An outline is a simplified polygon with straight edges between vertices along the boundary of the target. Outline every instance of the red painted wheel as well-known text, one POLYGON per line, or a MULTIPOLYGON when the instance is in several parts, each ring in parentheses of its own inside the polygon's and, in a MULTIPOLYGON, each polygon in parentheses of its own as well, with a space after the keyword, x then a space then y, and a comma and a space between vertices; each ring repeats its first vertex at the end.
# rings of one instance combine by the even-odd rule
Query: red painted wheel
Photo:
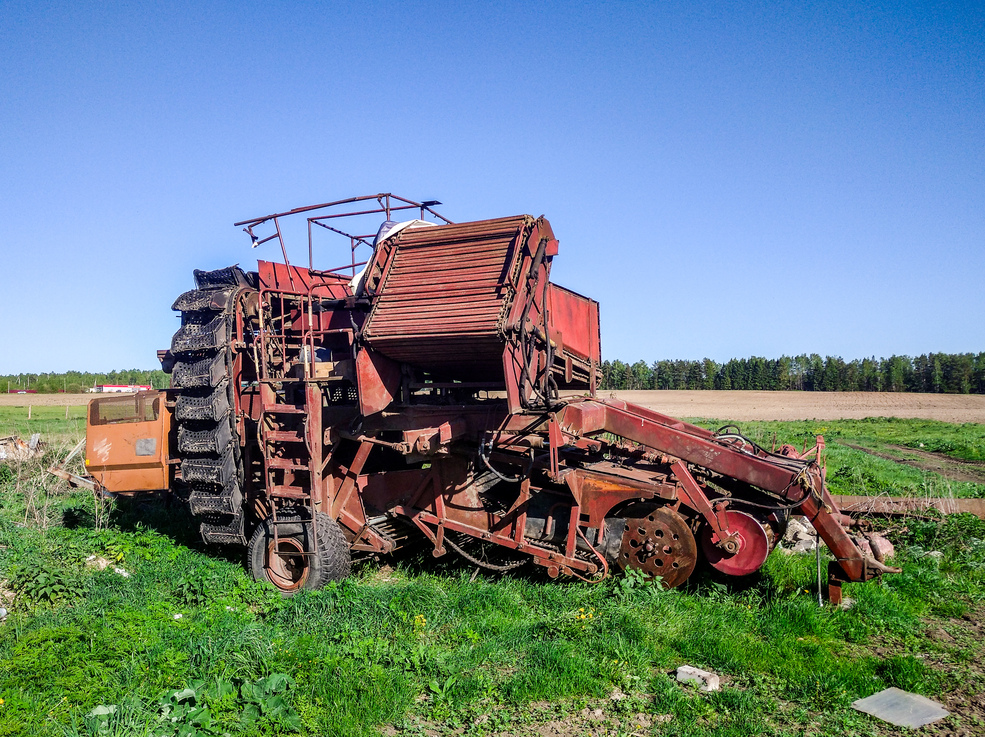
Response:
POLYGON ((302 588, 307 581, 310 570, 310 566, 306 558, 303 546, 299 540, 289 537, 279 538, 279 550, 274 540, 269 541, 266 558, 266 575, 272 583, 284 592, 290 592, 302 588))
POLYGON ((735 553, 730 553, 715 545, 712 541, 713 531, 709 525, 704 525, 701 532, 702 549, 709 563, 717 570, 728 575, 741 576, 753 573, 764 564, 773 547, 773 531, 747 512, 727 509, 726 514, 729 529, 738 534, 738 548, 735 553))

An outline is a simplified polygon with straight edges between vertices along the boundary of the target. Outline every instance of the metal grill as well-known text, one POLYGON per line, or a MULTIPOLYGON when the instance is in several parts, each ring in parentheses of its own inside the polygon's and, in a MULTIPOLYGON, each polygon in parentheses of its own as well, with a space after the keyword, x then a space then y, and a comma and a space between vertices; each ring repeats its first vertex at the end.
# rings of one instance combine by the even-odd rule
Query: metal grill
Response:
POLYGON ((180 362, 175 365, 172 375, 172 383, 175 388, 204 388, 217 386, 226 376, 225 356, 224 352, 219 352, 215 357, 207 357, 195 362, 180 362))
MULTIPOLYGON (((217 349, 225 346, 228 340, 229 321, 226 315, 221 314, 204 324, 186 323, 176 332, 172 340, 171 349, 172 353, 177 354, 217 349)), ((191 316, 202 313, 186 313, 191 316)))
POLYGON ((210 421, 215 422, 227 416, 230 411, 228 392, 228 381, 223 380, 211 393, 202 395, 195 393, 184 393, 177 398, 175 410, 175 416, 180 421, 210 421))

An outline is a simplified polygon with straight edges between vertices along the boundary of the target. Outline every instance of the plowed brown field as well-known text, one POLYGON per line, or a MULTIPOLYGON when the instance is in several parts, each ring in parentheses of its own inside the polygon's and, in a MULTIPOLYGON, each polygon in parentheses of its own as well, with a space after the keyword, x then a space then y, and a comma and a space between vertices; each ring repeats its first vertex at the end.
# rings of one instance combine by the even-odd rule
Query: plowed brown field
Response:
POLYGON ((18 406, 22 407, 33 406, 85 406, 92 398, 102 395, 92 394, 73 394, 59 393, 57 394, 0 394, 0 406, 18 406))
MULTIPOLYGON (((619 398, 675 417, 701 417, 738 421, 761 420, 794 420, 811 419, 826 420, 880 417, 919 418, 958 423, 985 423, 985 395, 955 395, 900 393, 843 392, 693 391, 664 390, 660 391, 602 391, 599 396, 619 398)), ((97 394, 8 394, 0 396, 0 406, 83 406, 97 394)))
POLYGON ((858 419, 869 417, 890 417, 932 419, 955 423, 985 423, 985 395, 954 395, 909 393, 722 391, 667 391, 631 391, 601 392, 601 396, 612 396, 676 417, 700 417, 739 421, 764 420, 815 420, 858 419))

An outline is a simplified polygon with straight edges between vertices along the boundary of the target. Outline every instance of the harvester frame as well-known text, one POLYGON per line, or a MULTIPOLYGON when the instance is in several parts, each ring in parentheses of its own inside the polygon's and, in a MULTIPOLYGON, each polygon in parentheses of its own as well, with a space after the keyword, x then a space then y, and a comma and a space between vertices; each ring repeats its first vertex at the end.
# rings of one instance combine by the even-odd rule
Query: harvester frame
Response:
POLYGON ((810 449, 763 449, 730 426, 714 432, 597 393, 600 346, 598 303, 550 282, 550 268, 559 244, 547 219, 525 216, 455 224, 434 211, 437 201, 417 202, 386 193, 308 206, 239 222, 255 247, 277 240, 284 261, 260 261, 256 273, 234 267, 195 274, 197 288, 180 296, 173 307, 183 318, 169 350, 158 353, 173 382, 158 398, 133 399, 138 410, 128 414, 116 398, 95 400, 90 409, 87 465, 96 483, 112 494, 169 486, 185 497, 207 543, 247 544, 251 571, 289 593, 347 575, 352 554, 390 554, 414 537, 428 544, 436 557, 453 550, 475 564, 502 571, 530 561, 550 574, 601 580, 618 568, 635 568, 672 586, 683 584, 701 558, 723 573, 743 576, 758 569, 779 541, 791 511, 807 516, 836 557, 829 567, 829 594, 838 601, 842 581, 863 581, 893 570, 852 537, 824 484, 823 437, 810 449), (314 234, 325 230, 349 240, 349 263, 325 270, 315 268, 314 234), (291 265, 282 221, 301 214, 307 219, 308 267, 291 265), (382 217, 385 223, 370 235, 345 225, 382 217), (108 432, 130 436, 100 457, 108 432), (140 441, 154 474, 140 476, 140 441), (393 215, 413 211, 420 217, 397 224, 393 215), (372 249, 365 261, 356 258, 360 246, 372 249), (161 439, 149 453, 151 436, 161 439))

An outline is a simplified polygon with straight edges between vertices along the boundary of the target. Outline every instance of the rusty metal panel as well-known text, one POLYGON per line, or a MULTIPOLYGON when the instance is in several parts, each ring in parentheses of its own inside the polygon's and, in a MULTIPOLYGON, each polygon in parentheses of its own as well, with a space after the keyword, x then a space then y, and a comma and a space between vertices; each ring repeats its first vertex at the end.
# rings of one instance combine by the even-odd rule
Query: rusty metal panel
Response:
POLYGON ((363 416, 369 416, 386 408, 399 393, 401 376, 399 364, 379 354, 371 348, 366 348, 358 352, 355 362, 360 411, 363 416))
POLYGON ((164 392, 141 392, 136 394, 95 399, 90 402, 86 436, 86 454, 85 463, 87 471, 109 492, 127 492, 160 490, 169 488, 168 449, 171 415, 164 402, 164 392))
POLYGON ((552 283, 550 283, 548 295, 548 309, 552 331, 560 334, 564 351, 578 357, 600 363, 599 307, 598 302, 552 283))
POLYGON ((548 290, 547 306, 550 338, 558 345, 555 361, 560 361, 563 369, 556 382, 559 388, 594 388, 595 373, 601 361, 599 310, 598 302, 552 283, 548 290))
POLYGON ((303 295, 311 295, 334 299, 341 299, 351 294, 348 283, 350 278, 333 273, 314 271, 305 268, 274 262, 258 261, 259 283, 262 291, 269 291, 303 295))
POLYGON ((371 269, 381 277, 369 286, 377 296, 363 333, 366 343, 389 357, 441 375, 449 375, 461 381, 502 381, 502 321, 515 295, 520 277, 517 267, 527 233, 534 220, 529 215, 501 219, 405 230, 395 237, 392 248, 378 249, 371 269))

